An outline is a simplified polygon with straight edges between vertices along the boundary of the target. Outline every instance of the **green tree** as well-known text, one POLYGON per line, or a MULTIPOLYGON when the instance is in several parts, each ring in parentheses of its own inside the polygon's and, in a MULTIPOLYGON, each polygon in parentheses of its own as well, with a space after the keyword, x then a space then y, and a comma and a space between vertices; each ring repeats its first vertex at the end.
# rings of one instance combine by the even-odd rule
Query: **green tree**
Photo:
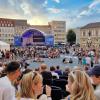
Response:
POLYGON ((67 38, 67 42, 71 44, 71 45, 76 42, 76 36, 75 32, 71 29, 68 31, 67 38))

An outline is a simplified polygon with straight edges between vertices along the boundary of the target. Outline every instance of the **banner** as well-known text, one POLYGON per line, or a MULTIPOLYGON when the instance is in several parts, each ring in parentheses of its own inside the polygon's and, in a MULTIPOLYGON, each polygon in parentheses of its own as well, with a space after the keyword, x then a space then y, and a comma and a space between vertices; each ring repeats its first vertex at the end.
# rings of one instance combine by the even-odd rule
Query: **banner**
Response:
POLYGON ((45 37, 45 44, 49 46, 54 46, 54 36, 50 35, 49 35, 45 37))
POLYGON ((21 46, 22 44, 22 38, 19 36, 15 36, 14 39, 14 45, 17 46, 21 46))

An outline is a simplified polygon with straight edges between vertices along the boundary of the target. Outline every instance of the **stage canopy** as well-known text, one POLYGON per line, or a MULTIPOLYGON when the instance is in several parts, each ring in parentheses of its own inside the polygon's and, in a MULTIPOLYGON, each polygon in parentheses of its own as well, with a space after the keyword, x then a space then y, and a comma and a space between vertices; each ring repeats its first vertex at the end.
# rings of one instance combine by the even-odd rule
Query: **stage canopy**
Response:
POLYGON ((43 32, 39 30, 35 29, 30 29, 26 30, 22 35, 22 37, 23 41, 22 39, 23 43, 22 42, 23 46, 28 45, 53 45, 54 39, 53 41, 54 37, 51 36, 46 34, 46 33, 43 32))
POLYGON ((33 29, 28 29, 30 30, 26 30, 23 34, 22 37, 24 38, 25 37, 38 36, 45 36, 46 34, 45 33, 40 31, 41 30, 33 29))

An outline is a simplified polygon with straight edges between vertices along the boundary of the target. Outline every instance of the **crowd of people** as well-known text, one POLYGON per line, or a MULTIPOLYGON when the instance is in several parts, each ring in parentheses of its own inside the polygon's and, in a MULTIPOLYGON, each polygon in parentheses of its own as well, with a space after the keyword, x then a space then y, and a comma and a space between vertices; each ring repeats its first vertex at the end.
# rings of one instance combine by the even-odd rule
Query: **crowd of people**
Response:
POLYGON ((19 47, 15 48, 17 47, 11 49, 10 51, 6 50, 4 51, 0 50, 0 60, 5 60, 3 61, 8 60, 12 60, 23 59, 27 59, 25 60, 29 59, 33 59, 33 60, 41 58, 55 58, 59 57, 60 53, 60 49, 55 48, 51 47, 50 48, 45 46, 44 46, 40 48, 38 47, 19 47))
POLYGON ((88 65, 93 66, 93 64, 98 63, 100 63, 100 51, 99 47, 98 49, 92 48, 94 47, 88 48, 81 48, 78 46, 67 46, 69 45, 65 46, 67 45, 60 47, 49 47, 45 46, 37 47, 39 46, 35 47, 19 47, 15 48, 17 47, 13 48, 15 47, 11 48, 11 50, 10 51, 6 50, 4 51, 0 50, 0 61, 16 60, 23 59, 27 60, 28 59, 33 59, 33 61, 38 61, 40 58, 40 62, 42 60, 43 62, 43 58, 59 58, 61 54, 69 54, 73 56, 77 56, 78 58, 79 64, 82 64, 84 66, 88 65))
POLYGON ((0 51, 1 55, 0 61, 0 100, 100 100, 100 51, 99 49, 97 50, 93 48, 85 49, 75 46, 67 48, 66 46, 62 48, 44 47, 41 49, 33 47, 25 48, 14 48, 9 51, 9 55, 13 55, 14 56, 10 59, 11 58, 5 58, 6 56, 4 55, 7 53, 2 53, 2 51, 0 51), (32 69, 26 64, 20 60, 18 60, 19 58, 26 59, 28 58, 33 59, 33 58, 38 56, 43 58, 45 57, 53 59, 53 58, 58 57, 63 53, 64 54, 70 54, 73 56, 77 56, 79 60, 79 66, 72 68, 68 67, 62 70, 60 66, 53 66, 49 67, 44 63, 40 64, 37 69, 32 69), (7 59, 10 61, 6 63, 3 61, 7 61, 7 59), (43 52, 42 54, 41 56, 41 52, 43 52), (3 58, 2 54, 4 54, 3 58))

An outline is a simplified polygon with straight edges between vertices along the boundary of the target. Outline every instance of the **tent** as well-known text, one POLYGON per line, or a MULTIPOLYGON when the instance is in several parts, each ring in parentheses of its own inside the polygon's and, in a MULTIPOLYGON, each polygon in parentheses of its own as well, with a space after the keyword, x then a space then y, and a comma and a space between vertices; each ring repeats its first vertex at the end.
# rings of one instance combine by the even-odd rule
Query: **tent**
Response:
POLYGON ((0 41, 0 50, 6 51, 4 50, 10 50, 10 44, 6 43, 2 41, 0 41))

